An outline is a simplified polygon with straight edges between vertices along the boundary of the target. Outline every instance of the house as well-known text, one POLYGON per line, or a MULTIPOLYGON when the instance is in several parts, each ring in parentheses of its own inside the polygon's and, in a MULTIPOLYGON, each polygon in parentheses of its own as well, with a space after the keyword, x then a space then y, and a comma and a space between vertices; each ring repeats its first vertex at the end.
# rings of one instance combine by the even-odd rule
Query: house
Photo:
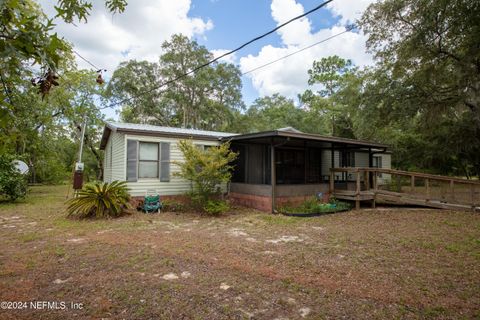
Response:
MULTIPOLYGON (((226 187, 231 199, 240 204, 271 212, 277 205, 290 201, 298 201, 319 193, 328 194, 331 167, 375 167, 390 168, 391 157, 386 145, 378 143, 358 140, 304 133, 290 127, 270 131, 247 134, 241 134, 126 123, 106 123, 99 148, 105 150, 104 171, 104 181, 109 182, 116 180, 126 181, 132 197, 143 197, 148 190, 156 190, 164 197, 180 197, 191 189, 190 183, 172 174, 176 169, 172 162, 182 160, 182 155, 178 147, 178 142, 183 139, 191 139, 198 147, 215 146, 230 140, 232 150, 239 153, 234 169, 231 183, 226 187)), ((342 184, 347 188, 353 187, 353 177, 338 172, 335 176, 335 183, 342 184)), ((385 182, 389 177, 381 177, 385 182)))

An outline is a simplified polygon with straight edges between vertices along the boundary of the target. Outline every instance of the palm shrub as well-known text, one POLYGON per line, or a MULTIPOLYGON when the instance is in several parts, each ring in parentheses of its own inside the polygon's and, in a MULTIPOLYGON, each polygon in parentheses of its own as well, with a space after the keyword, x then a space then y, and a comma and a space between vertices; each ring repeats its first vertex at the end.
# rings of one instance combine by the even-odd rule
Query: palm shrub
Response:
POLYGON ((125 209, 129 207, 129 203, 130 197, 126 186, 126 182, 114 181, 110 183, 102 182, 97 182, 88 184, 78 193, 77 197, 71 199, 67 201, 68 206, 67 211, 69 217, 83 218, 102 218, 119 217, 125 213, 125 209))

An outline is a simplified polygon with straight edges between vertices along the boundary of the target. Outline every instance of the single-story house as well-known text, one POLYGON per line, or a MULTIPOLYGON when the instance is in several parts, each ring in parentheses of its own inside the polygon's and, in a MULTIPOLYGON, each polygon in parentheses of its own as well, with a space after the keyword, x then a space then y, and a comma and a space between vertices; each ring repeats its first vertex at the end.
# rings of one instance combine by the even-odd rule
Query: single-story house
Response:
MULTIPOLYGON (((266 211, 273 211, 278 204, 301 200, 319 193, 327 194, 329 190, 330 167, 375 167, 390 168, 391 156, 386 145, 374 142, 313 134, 304 133, 290 127, 269 131, 247 134, 242 134, 125 123, 116 123, 108 122, 105 126, 101 141, 100 149, 105 150, 104 169, 104 181, 109 182, 116 180, 126 181, 132 197, 143 197, 148 190, 156 190, 162 197, 180 197, 190 190, 191 183, 172 174, 177 169, 172 161, 182 161, 182 155, 178 147, 178 141, 185 139, 190 139, 201 148, 218 145, 226 141, 230 141, 232 150, 240 154, 236 159, 231 183, 225 189, 231 199, 240 204, 266 211)), ((339 173, 335 175, 335 182, 348 188, 353 187, 354 177, 339 173)), ((385 181, 389 177, 381 177, 385 181)))

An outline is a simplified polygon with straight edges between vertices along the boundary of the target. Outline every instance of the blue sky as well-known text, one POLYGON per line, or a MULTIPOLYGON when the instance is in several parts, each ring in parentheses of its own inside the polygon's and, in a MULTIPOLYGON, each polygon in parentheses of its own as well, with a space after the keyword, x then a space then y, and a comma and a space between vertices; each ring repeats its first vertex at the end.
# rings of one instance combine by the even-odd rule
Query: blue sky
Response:
MULTIPOLYGON (((263 0, 246 0, 242 1, 228 0, 214 0, 206 1, 198 0, 192 2, 192 6, 190 11, 190 15, 211 19, 216 27, 206 32, 205 36, 195 36, 194 40, 210 49, 224 48, 233 49, 259 35, 276 27, 277 25, 271 14, 271 1, 263 0)), ((333 17, 331 10, 323 10, 321 9, 308 16, 313 26, 312 31, 316 32, 321 29, 330 27, 339 23, 340 17, 333 17)), ((243 56, 249 54, 258 54, 262 47, 269 44, 274 46, 283 47, 281 38, 276 32, 252 44, 238 52, 236 56, 243 56)), ((253 87, 251 82, 247 77, 243 77, 242 81, 243 85, 243 97, 246 104, 250 105, 258 96, 257 90, 253 87)), ((320 1, 306 0, 296 2, 301 3, 307 11, 318 5, 320 1)))
MULTIPOLYGON (((77 22, 74 26, 59 22, 55 31, 72 43, 77 51, 96 65, 108 70, 106 78, 110 76, 121 61, 130 59, 156 61, 161 53, 161 44, 175 33, 181 33, 205 46, 217 56, 225 51, 230 50, 288 20, 320 4, 323 1, 307 0, 143 0, 129 1, 127 9, 124 13, 113 15, 104 9, 104 0, 93 0, 94 8, 87 24, 77 22)), ((244 72, 298 50, 328 37, 344 31, 346 24, 357 19, 372 0, 334 0, 331 4, 311 14, 305 19, 292 23, 275 33, 248 46, 226 60, 235 64, 244 72)), ((334 54, 351 59, 359 66, 371 64, 372 59, 365 51, 365 37, 362 33, 352 31, 313 48, 242 77, 244 102, 249 106, 256 98, 277 93, 293 98, 308 88, 308 80, 307 71, 315 60, 334 54)), ((47 0, 40 0, 41 4, 49 16, 54 14, 52 2, 47 0)), ((80 68, 90 68, 83 60, 76 59, 80 68)), ((109 117, 116 117, 115 112, 111 110, 106 112, 109 117)))

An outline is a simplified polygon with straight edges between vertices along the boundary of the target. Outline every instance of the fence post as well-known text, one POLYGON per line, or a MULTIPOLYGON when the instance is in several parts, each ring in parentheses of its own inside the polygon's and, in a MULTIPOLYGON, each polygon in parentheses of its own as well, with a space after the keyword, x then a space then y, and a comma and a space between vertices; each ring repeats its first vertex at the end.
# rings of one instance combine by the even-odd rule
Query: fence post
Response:
POLYGON ((426 202, 429 202, 430 200, 430 186, 429 179, 427 178, 425 179, 426 195, 426 202))
POLYGON ((331 168, 330 171, 330 182, 329 180, 330 188, 330 196, 332 196, 334 192, 334 180, 335 176, 333 168, 331 168))
POLYGON ((360 173, 357 168, 356 173, 356 200, 355 202, 356 210, 359 210, 360 208, 360 173))
POLYGON ((455 198, 454 185, 454 180, 450 180, 450 187, 451 199, 454 203, 455 202, 455 198))
POLYGON ((415 189, 415 177, 413 174, 411 177, 411 192, 414 193, 415 189))
POLYGON ((366 170, 365 173, 364 182, 365 180, 365 186, 367 191, 370 190, 370 171, 366 170))
POLYGON ((470 188, 471 195, 472 207, 472 211, 474 212, 476 211, 475 198, 475 185, 473 184, 471 184, 471 190, 470 188))

